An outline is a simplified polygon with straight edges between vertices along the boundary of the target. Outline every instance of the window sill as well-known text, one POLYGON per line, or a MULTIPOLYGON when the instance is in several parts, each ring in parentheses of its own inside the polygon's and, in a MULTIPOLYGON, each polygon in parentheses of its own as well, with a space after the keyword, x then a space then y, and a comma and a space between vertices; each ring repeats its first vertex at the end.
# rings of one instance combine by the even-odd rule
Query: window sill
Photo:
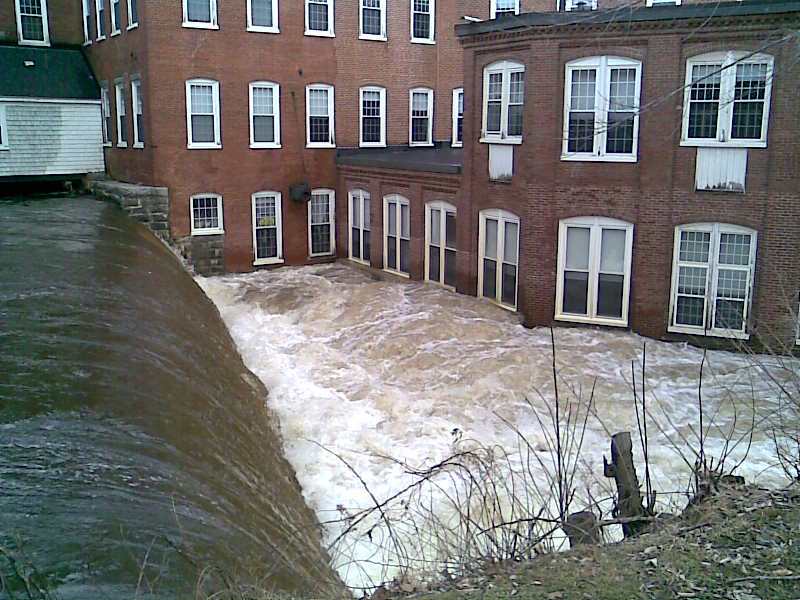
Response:
POLYGON ((110 142, 105 142, 101 145, 104 147, 105 147, 109 148, 112 147, 112 143, 110 142))
POLYGON ((130 24, 128 25, 126 29, 129 31, 138 28, 139 24, 137 21, 136 23, 130 24))
POLYGON ((0 145, 0 151, 9 151, 10 149, 11 148, 7 145, 0 145))
POLYGON ((82 45, 84 47, 90 46, 92 43, 92 41, 90 40, 85 40, 82 45))
POLYGON ((187 147, 188 149, 193 150, 199 149, 200 150, 215 150, 222 149, 222 144, 188 144, 187 147))
POLYGON ((116 145, 117 148, 127 148, 128 146, 128 144, 126 143, 122 143, 118 142, 116 145))
POLYGON ((114 30, 116 31, 112 31, 112 34, 111 32, 110 37, 114 37, 120 35, 121 33, 121 31, 119 30, 114 30))
POLYGON ((336 145, 332 143, 307 143, 306 146, 307 149, 329 149, 336 148, 336 145))
POLYGON ((554 318, 556 321, 569 322, 617 327, 628 327, 628 323, 627 320, 622 320, 608 319, 600 317, 591 317, 579 315, 565 314, 556 314, 554 318))
POLYGON ((741 140, 725 142, 720 142, 716 140, 682 140, 679 146, 686 147, 726 148, 767 148, 767 140, 741 140))
POLYGON ((98 42, 104 41, 106 38, 106 36, 102 35, 104 36, 100 36, 96 37, 95 41, 98 42))
POLYGON ((352 257, 351 255, 348 259, 353 262, 360 265, 368 267, 371 266, 369 261, 352 257))
POLYGON ((433 142, 409 142, 409 147, 432 147, 434 146, 433 142))
POLYGON ((268 258, 266 259, 258 259, 253 262, 253 266, 262 266, 282 264, 285 262, 282 258, 268 258))
POLYGON ((184 21, 181 26, 185 28, 197 29, 201 29, 218 30, 219 26, 213 23, 191 22, 184 21))
POLYGON ((335 33, 328 31, 324 31, 306 30, 304 33, 305 36, 316 37, 335 38, 335 33))
POLYGON ((512 312, 517 312, 517 307, 508 305, 496 300, 497 299, 480 296, 481 298, 488 301, 492 304, 507 311, 512 312))
POLYGON ((480 143, 491 144, 521 145, 522 141, 521 137, 508 137, 504 138, 496 137, 489 137, 487 136, 480 139, 480 143))
POLYGON ((19 40, 18 43, 19 45, 32 46, 46 46, 44 47, 50 46, 49 41, 29 40, 19 40))
POLYGON ((360 142, 358 147, 365 148, 386 148, 386 143, 384 142, 360 142))
POLYGON ((638 162, 638 157, 634 156, 620 155, 621 156, 609 155, 579 154, 562 154, 560 160, 567 162, 609 162, 630 163, 634 163, 638 162))
POLYGON ((334 257, 335 253, 334 251, 330 251, 332 252, 320 253, 312 253, 307 256, 308 260, 318 259, 323 258, 329 258, 334 257))
POLYGON ((248 26, 247 29, 248 32, 263 33, 279 34, 280 32, 279 27, 252 26, 248 26))
POLYGON ((698 328, 687 326, 668 326, 668 332, 699 336, 704 337, 713 337, 729 339, 749 340, 750 334, 746 332, 736 331, 712 330, 705 330, 698 328))
POLYGON ((206 230, 195 230, 191 232, 191 236, 203 236, 220 235, 224 234, 224 229, 210 229, 206 230))
POLYGON ((452 148, 462 148, 463 146, 463 142, 454 142, 450 144, 452 148))
POLYGON ((250 149, 279 149, 282 147, 280 143, 252 143, 249 145, 250 149))
POLYGON ((136 142, 138 143, 134 143, 132 147, 138 149, 142 149, 145 147, 144 143, 140 142, 136 142))
POLYGON ((418 38, 411 38, 410 41, 412 44, 431 45, 435 45, 437 41, 433 40, 418 38))
POLYGON ((388 42, 387 37, 384 35, 360 34, 359 35, 360 40, 371 41, 388 42))
POLYGON ((392 269, 384 268, 383 271, 387 273, 407 279, 410 279, 410 274, 399 271, 397 271, 392 269))

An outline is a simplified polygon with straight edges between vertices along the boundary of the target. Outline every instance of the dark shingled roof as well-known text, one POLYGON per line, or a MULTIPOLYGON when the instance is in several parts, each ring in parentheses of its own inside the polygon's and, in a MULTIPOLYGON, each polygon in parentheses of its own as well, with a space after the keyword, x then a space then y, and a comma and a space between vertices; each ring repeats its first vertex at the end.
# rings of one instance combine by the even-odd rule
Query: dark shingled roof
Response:
POLYGON ((751 16, 800 12, 800 0, 744 0, 740 2, 731 2, 670 5, 647 7, 629 7, 603 10, 535 13, 528 13, 517 15, 507 15, 491 20, 456 25, 456 35, 463 37, 492 32, 511 31, 528 27, 604 24, 620 22, 670 21, 683 19, 740 16, 751 16))
POLYGON ((68 99, 99 99, 100 94, 98 85, 81 51, 77 49, 27 47, 23 46, 0 46, 0 97, 18 97, 68 99), (33 66, 26 66, 25 61, 33 61, 33 66))
POLYGON ((450 174, 461 174, 463 162, 461 148, 453 148, 448 145, 437 144, 433 147, 413 147, 397 146, 382 148, 341 149, 337 151, 336 162, 340 165, 386 169, 391 169, 450 174))

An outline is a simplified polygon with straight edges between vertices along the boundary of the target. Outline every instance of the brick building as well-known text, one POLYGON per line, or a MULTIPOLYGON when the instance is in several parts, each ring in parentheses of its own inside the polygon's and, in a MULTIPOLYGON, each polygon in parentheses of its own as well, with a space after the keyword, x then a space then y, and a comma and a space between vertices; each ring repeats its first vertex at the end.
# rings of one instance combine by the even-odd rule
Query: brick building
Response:
POLYGON ((560 321, 626 327, 656 337, 699 335, 744 338, 757 327, 771 327, 793 341, 800 269, 797 130, 797 29, 800 1, 693 2, 676 0, 337 0, 43 0, 13 0, 0 7, 0 43, 21 43, 20 18, 37 12, 51 45, 81 46, 101 87, 107 174, 119 181, 168 188, 171 235, 201 272, 242 271, 347 258, 401 277, 434 281, 463 293, 480 295, 521 313, 528 325, 560 321))

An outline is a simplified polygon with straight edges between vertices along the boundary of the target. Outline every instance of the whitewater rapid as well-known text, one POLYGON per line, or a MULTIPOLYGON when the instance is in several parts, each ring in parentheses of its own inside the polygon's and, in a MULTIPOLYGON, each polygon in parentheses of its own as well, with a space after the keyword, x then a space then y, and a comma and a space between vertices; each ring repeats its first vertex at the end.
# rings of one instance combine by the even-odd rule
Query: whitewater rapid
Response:
MULTIPOLYGON (((336 518, 342 507, 351 510, 371 505, 370 496, 348 467, 326 448, 340 455, 357 471, 376 498, 387 498, 411 480, 398 465, 381 457, 389 456, 416 465, 429 464, 453 453, 454 429, 462 438, 502 446, 513 452, 520 441, 504 420, 514 424, 534 446, 544 444, 541 427, 526 398, 545 421, 549 418, 545 404, 553 398, 551 339, 549 328, 524 329, 515 315, 480 299, 456 294, 430 284, 384 280, 344 263, 197 279, 199 284, 217 306, 245 362, 270 390, 269 403, 279 418, 288 459, 295 469, 306 499, 322 522, 336 518)), ((664 431, 651 424, 650 451, 655 489, 664 492, 686 490, 689 470, 673 446, 685 446, 680 436, 690 437, 698 421, 698 381, 703 352, 686 344, 658 342, 622 330, 556 327, 557 366, 562 384, 587 396, 593 385, 597 417, 589 420, 582 477, 588 485, 601 485, 603 452, 608 453, 609 433, 637 430, 631 381, 631 361, 639 378, 643 345, 647 345, 646 387, 651 413, 664 431)), ((775 391, 745 356, 715 350, 707 355, 703 379, 704 414, 725 429, 737 414, 740 431, 751 423, 753 397, 759 411, 768 412, 775 400, 775 391)), ((766 484, 780 483, 771 440, 759 433, 739 474, 766 484)), ((344 581, 355 588, 372 586, 385 572, 369 562, 369 550, 353 550, 361 565, 343 561, 337 565, 344 581)), ((722 444, 720 431, 712 429, 708 446, 712 452, 722 444)), ((633 454, 639 463, 642 455, 636 442, 633 454)), ((733 453, 741 457, 746 444, 733 453)))

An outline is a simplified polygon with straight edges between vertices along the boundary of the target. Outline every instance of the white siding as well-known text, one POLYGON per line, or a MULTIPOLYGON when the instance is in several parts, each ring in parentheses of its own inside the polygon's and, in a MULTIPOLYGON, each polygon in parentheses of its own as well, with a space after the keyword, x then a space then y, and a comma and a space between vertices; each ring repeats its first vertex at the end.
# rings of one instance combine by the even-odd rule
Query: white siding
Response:
POLYGON ((0 176, 77 174, 104 171, 100 103, 15 101, 4 101, 9 143, 9 150, 0 150, 0 176))

